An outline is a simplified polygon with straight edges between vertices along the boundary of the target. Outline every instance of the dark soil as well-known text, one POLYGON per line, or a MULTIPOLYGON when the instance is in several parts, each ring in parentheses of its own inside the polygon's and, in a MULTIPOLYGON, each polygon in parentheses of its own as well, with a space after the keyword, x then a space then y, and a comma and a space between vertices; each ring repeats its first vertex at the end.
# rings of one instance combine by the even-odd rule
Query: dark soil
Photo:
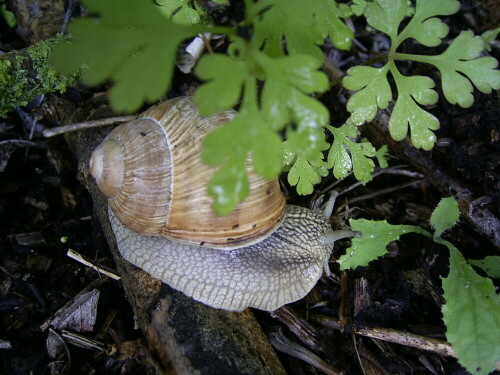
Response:
MULTIPOLYGON (((102 276, 65 255, 70 248, 113 270, 114 264, 101 230, 93 216, 93 204, 78 175, 76 159, 62 137, 48 140, 41 137, 41 128, 56 126, 51 93, 24 108, 17 108, 0 121, 0 160, 6 166, 0 175, 0 342, 10 343, 10 349, 0 349, 0 373, 5 375, 66 373, 61 368, 70 366, 69 374, 142 374, 152 370, 142 362, 143 335, 134 325, 134 317, 120 282, 102 276), (102 348, 79 347, 66 341, 66 349, 51 357, 54 344, 47 330, 40 327, 81 291, 94 288, 100 291, 99 303, 90 313, 96 313, 96 321, 92 331, 75 333, 96 341, 102 348), (30 139, 35 145, 26 147, 1 141, 30 139)), ((357 355, 354 350, 351 327, 387 327, 445 340, 445 328, 441 318, 442 292, 440 279, 448 273, 448 251, 421 236, 408 235, 389 246, 389 254, 365 268, 344 274, 332 263, 333 277, 322 279, 306 299, 291 305, 300 317, 307 319, 308 315, 325 315, 340 319, 344 332, 327 328, 310 320, 319 338, 334 347, 330 353, 315 352, 321 357, 343 368, 347 374, 361 374, 358 357, 362 360, 366 374, 467 374, 454 359, 395 344, 356 337, 357 355)), ((449 105, 442 100, 432 111, 441 121, 441 128, 437 133, 440 143, 426 156, 471 188, 477 197, 486 197, 484 204, 494 215, 500 215, 500 112, 498 91, 489 96, 476 92, 475 104, 467 109, 449 105)), ((378 195, 379 191, 406 183, 416 178, 401 175, 383 174, 369 183, 345 194, 338 200, 337 225, 349 218, 385 219, 390 223, 420 225, 427 228, 431 211, 442 197, 442 193, 426 181, 378 195), (350 203, 353 199, 370 194, 375 196, 350 203)), ((445 236, 470 259, 496 254, 494 247, 488 239, 478 234, 470 224, 463 220, 445 236)), ((479 33, 497 24, 492 19, 500 7, 496 5, 477 7, 473 1, 467 1, 463 12, 449 20, 452 34, 469 27, 479 33)), ((0 45, 5 53, 12 47, 21 48, 34 39, 10 29, 0 20, 0 45)), ((280 353, 280 358, 289 374, 313 374, 319 371, 292 357, 280 353)), ((192 93, 196 80, 176 72, 172 94, 192 93)), ((257 317, 266 331, 278 325, 288 334, 288 326, 283 319, 276 320, 267 313, 256 311, 257 317)), ((338 89, 334 89, 322 98, 341 119, 345 114, 338 103, 338 89)), ((419 173, 408 161, 392 156, 390 167, 399 166, 412 173, 419 173)), ((80 87, 71 91, 88 95, 102 95, 106 86, 90 92, 80 87)), ((298 198, 289 187, 291 203, 309 204, 309 198, 298 198)), ((335 56, 351 65, 356 63, 356 51, 350 51, 351 56, 335 56)), ((345 251, 348 241, 336 246, 333 256, 337 258, 345 251)), ((348 178, 335 188, 341 192, 356 181, 348 178)), ((241 9, 231 8, 234 14, 220 15, 222 22, 233 16, 240 17, 241 9)), ((318 191, 334 181, 328 178, 318 187, 318 191)), ((493 49, 492 53, 498 60, 500 51, 493 49)))

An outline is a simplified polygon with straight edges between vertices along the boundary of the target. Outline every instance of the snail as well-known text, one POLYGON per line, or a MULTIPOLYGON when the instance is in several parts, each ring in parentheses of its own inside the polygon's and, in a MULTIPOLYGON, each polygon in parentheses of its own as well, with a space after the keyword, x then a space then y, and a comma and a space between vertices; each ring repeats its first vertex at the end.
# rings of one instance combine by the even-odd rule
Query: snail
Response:
POLYGON ((353 235, 350 231, 333 231, 328 221, 331 211, 325 215, 299 206, 287 205, 277 179, 269 181, 257 176, 251 169, 251 159, 247 160, 250 185, 249 196, 228 216, 216 216, 211 209, 212 202, 206 191, 207 182, 216 169, 203 164, 200 157, 203 136, 211 130, 235 117, 236 111, 227 111, 202 119, 189 96, 163 101, 142 113, 139 117, 112 130, 92 154, 89 169, 99 188, 107 197, 109 215, 120 253, 128 261, 169 285, 200 302, 216 308, 238 311, 251 307, 270 311, 302 298, 309 292, 325 270, 328 274, 328 262, 335 240, 353 235))

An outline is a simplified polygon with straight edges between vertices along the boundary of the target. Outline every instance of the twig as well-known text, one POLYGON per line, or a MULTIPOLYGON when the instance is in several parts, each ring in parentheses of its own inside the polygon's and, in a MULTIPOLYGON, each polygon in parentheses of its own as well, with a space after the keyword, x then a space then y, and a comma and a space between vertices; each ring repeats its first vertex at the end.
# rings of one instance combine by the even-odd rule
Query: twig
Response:
POLYGON ((115 123, 121 123, 133 120, 137 117, 135 116, 117 116, 119 117, 114 117, 84 122, 71 124, 53 128, 49 129, 44 129, 42 132, 43 136, 47 138, 55 136, 64 133, 76 131, 86 129, 104 126, 111 125, 115 123))
POLYGON ((278 330, 273 331, 269 336, 270 341, 274 348, 279 351, 299 359, 322 371, 326 374, 333 375, 338 375, 344 372, 338 372, 330 365, 310 351, 296 343, 287 338, 283 333, 281 329, 276 329, 278 330))
MULTIPOLYGON (((362 328, 356 330, 355 333, 359 335, 390 342, 432 352, 441 355, 457 358, 457 355, 449 344, 442 340, 435 339, 422 336, 407 332, 394 330, 389 328, 362 328)), ((321 324, 330 328, 336 329, 340 329, 340 322, 333 317, 320 315, 316 315, 311 317, 321 324)))
POLYGON ((101 351, 105 351, 105 344, 101 342, 67 330, 62 330, 61 335, 67 342, 75 346, 85 349, 91 349, 101 351))
POLYGON ((393 186, 383 189, 364 195, 353 198, 342 204, 338 207, 336 211, 338 212, 348 205, 365 200, 374 198, 374 197, 385 194, 411 186, 415 184, 422 183, 426 182, 425 178, 420 180, 416 180, 401 184, 393 186))
POLYGON ((102 274, 115 280, 120 280, 121 278, 120 276, 105 267, 101 266, 90 260, 86 257, 82 255, 71 249, 69 249, 67 253, 67 256, 93 269, 102 274))
MULTIPOLYGON (((407 170, 402 168, 406 166, 396 166, 392 167, 383 169, 379 169, 372 173, 372 178, 376 177, 383 174, 389 174, 400 175, 417 178, 422 178, 423 176, 421 173, 407 170)), ((337 180, 320 191, 319 195, 323 195, 327 192, 331 190, 341 183, 343 179, 337 180)), ((342 191, 338 194, 340 195, 344 194, 358 187, 364 183, 358 181, 342 191)), ((348 176, 352 174, 351 171, 348 176)))

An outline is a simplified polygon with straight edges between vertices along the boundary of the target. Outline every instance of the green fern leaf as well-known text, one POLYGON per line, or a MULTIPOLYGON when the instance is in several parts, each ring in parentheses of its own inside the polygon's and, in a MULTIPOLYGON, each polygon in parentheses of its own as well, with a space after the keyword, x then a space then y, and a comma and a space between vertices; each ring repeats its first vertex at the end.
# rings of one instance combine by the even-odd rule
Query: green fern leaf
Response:
POLYGON ((344 78, 343 83, 344 87, 350 90, 359 90, 350 97, 347 103, 347 109, 351 114, 348 122, 355 125, 360 125, 371 120, 375 117, 378 108, 386 109, 392 97, 392 93, 391 88, 387 79, 387 73, 390 65, 386 64, 383 68, 378 68, 363 66, 358 66, 351 68, 347 71, 348 75, 344 78))
POLYGON ((411 20, 395 41, 395 48, 407 38, 413 38, 423 45, 430 47, 441 45, 441 39, 447 35, 449 30, 447 25, 439 19, 434 17, 440 15, 450 15, 456 13, 460 7, 460 3, 456 0, 443 0, 439 1, 431 0, 417 0, 415 12, 411 20))
POLYGON ((500 89, 500 71, 495 69, 498 65, 497 60, 492 57, 478 57, 484 49, 484 40, 478 36, 474 36, 471 31, 463 31, 451 44, 446 51, 437 56, 419 56, 415 59, 435 65, 440 70, 442 81, 443 92, 446 98, 450 103, 459 105, 465 108, 469 107, 473 104, 474 98, 472 94, 473 88, 471 82, 482 92, 486 94, 491 93, 492 89, 496 90, 500 89))
POLYGON ((182 40, 198 34, 201 29, 173 24, 164 17, 156 5, 138 0, 111 0, 107 1, 93 0, 85 0, 84 5, 91 11, 98 14, 98 18, 84 18, 73 21, 68 29, 73 42, 59 44, 51 56, 52 63, 61 71, 70 74, 84 66, 82 73, 83 82, 91 86, 100 84, 109 79, 115 83, 110 91, 110 101, 115 111, 132 112, 138 109, 144 101, 155 101, 165 93, 171 81, 177 47, 182 40))
POLYGON ((318 71, 322 64, 312 57, 303 55, 288 56, 280 58, 270 58, 263 54, 257 54, 257 60, 265 75, 266 79, 262 93, 262 111, 268 122, 277 130, 282 129, 284 125, 294 121, 300 129, 311 127, 319 130, 322 126, 328 122, 329 116, 328 110, 318 101, 308 95, 317 92, 325 92, 328 88, 328 79, 323 72, 318 71))
POLYGON ((432 130, 437 130, 439 127, 439 122, 437 118, 428 112, 422 109, 418 104, 425 105, 437 103, 438 97, 437 91, 433 90, 434 85, 434 81, 428 77, 420 76, 406 77, 400 74, 395 67, 391 71, 395 80, 398 92, 398 97, 390 117, 389 124, 390 133, 393 139, 398 140, 402 140, 406 135, 409 124, 411 131, 411 140, 414 147, 426 150, 430 150, 434 145, 436 138, 432 130))
POLYGON ((304 54, 314 57, 321 63, 324 59, 323 54, 319 47, 328 35, 335 46, 342 49, 348 49, 353 39, 353 33, 339 18, 340 13, 335 1, 331 0, 306 1, 300 0, 270 0, 264 4, 268 7, 263 11, 257 6, 255 12, 262 11, 262 15, 255 19, 254 28, 254 39, 258 46, 263 46, 263 51, 270 56, 279 57, 284 55, 283 40, 285 40, 287 53, 291 55, 298 54, 304 54))
POLYGON ((369 142, 365 140, 359 143, 355 142, 348 138, 353 138, 357 137, 358 133, 354 125, 344 125, 339 128, 335 128, 330 126, 325 126, 334 136, 334 140, 329 152, 327 162, 327 166, 333 169, 334 176, 339 179, 344 178, 352 169, 356 179, 364 183, 370 181, 372 177, 371 174, 374 169, 374 163, 372 159, 376 154, 376 150, 369 142))
POLYGON ((375 2, 367 4, 364 14, 369 25, 376 29, 385 33, 394 41, 396 39, 399 25, 405 17, 407 13, 407 0, 376 0, 375 2))
POLYGON ((206 116, 232 108, 239 102, 248 72, 248 67, 245 61, 237 60, 228 56, 220 54, 204 55, 195 68, 195 74, 202 80, 207 81, 199 87, 193 96, 193 100, 197 105, 199 111, 202 116, 206 116))
POLYGON ((313 191, 314 185, 320 182, 321 176, 325 176, 326 169, 322 165, 316 166, 301 155, 298 155, 293 164, 293 165, 288 173, 288 181, 291 186, 296 186, 297 192, 302 195, 310 195, 313 191))

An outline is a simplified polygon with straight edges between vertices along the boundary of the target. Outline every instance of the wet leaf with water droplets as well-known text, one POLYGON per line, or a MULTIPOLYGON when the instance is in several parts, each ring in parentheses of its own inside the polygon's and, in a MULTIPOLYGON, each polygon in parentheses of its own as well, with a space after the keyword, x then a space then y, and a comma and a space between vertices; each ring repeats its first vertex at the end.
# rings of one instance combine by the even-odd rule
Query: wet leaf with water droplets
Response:
POLYGON ((361 238, 353 238, 351 247, 347 249, 346 255, 341 256, 338 260, 341 270, 349 269, 353 269, 360 266, 367 266, 372 261, 382 256, 387 253, 386 247, 391 242, 399 239, 401 235, 412 232, 420 233, 422 231, 420 227, 405 225, 392 225, 385 221, 375 221, 363 219, 356 220, 352 219, 349 221, 352 230, 362 232, 361 238))

